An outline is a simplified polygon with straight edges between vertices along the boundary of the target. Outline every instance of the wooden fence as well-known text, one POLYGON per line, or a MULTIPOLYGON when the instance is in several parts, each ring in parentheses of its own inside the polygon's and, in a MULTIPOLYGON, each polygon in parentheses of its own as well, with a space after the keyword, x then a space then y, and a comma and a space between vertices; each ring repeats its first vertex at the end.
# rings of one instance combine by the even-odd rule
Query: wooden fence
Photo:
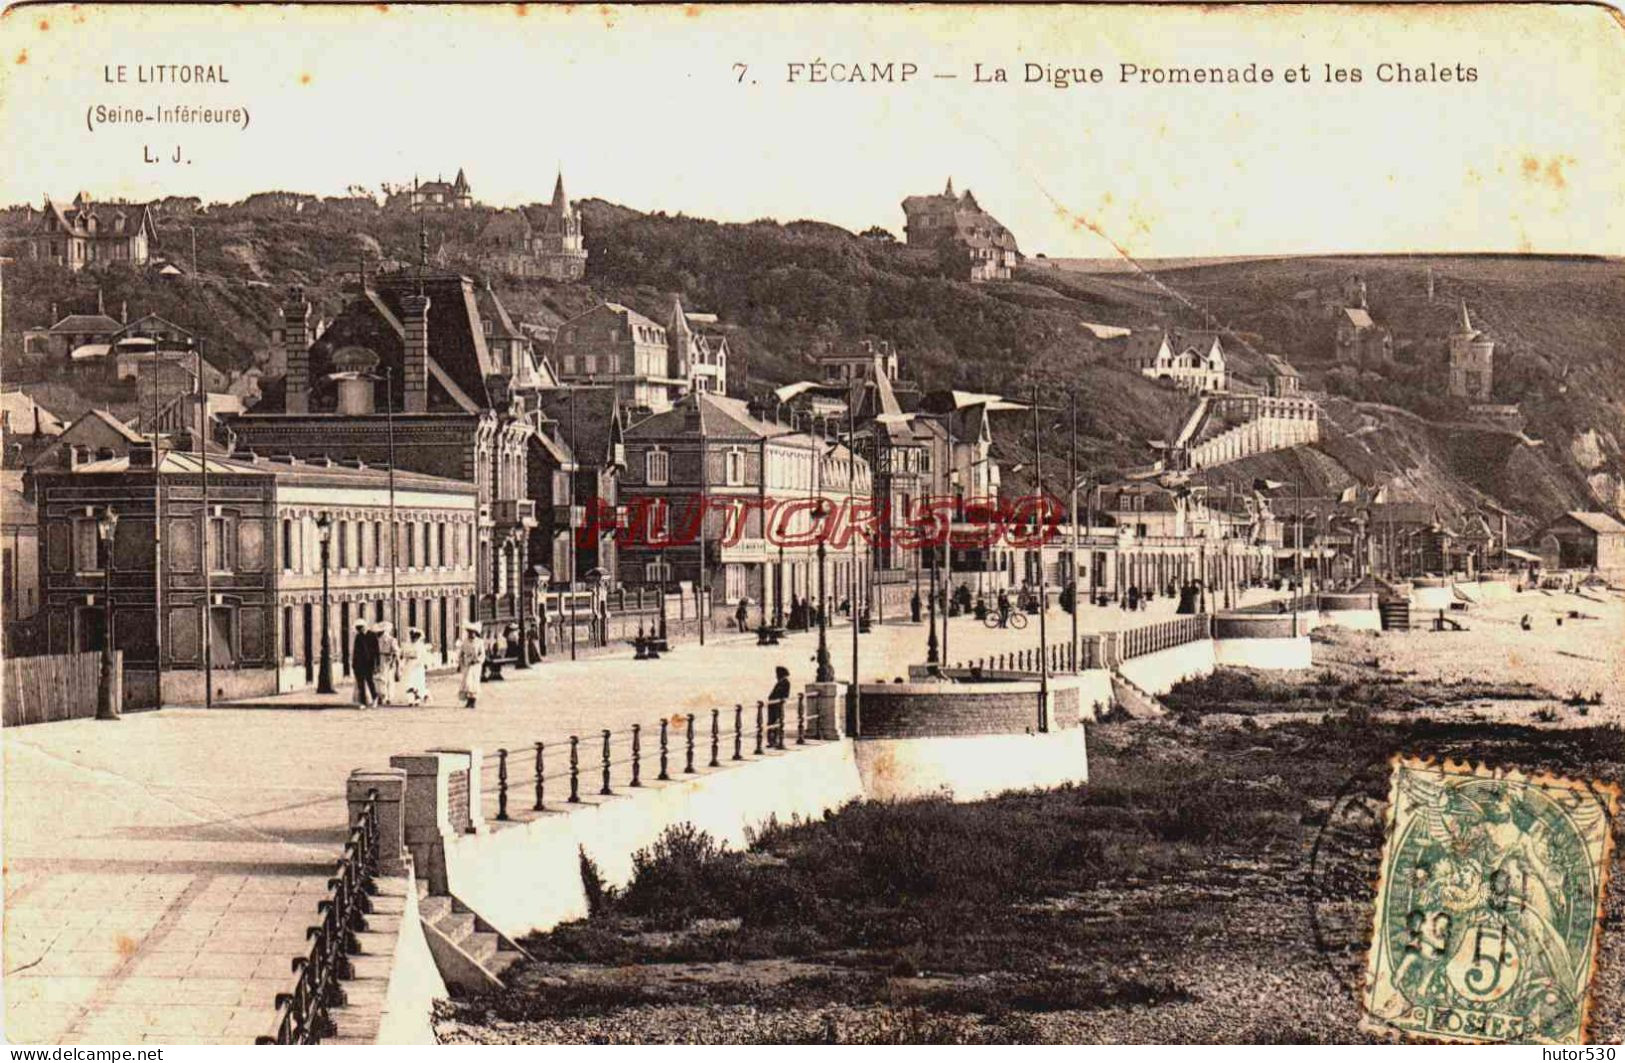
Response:
MULTIPOLYGON (((72 654, 9 658, 4 663, 3 694, 3 724, 7 727, 63 720, 95 717, 102 655, 98 651, 72 654)), ((122 675, 122 651, 115 651, 115 705, 119 696, 117 677, 122 675)))

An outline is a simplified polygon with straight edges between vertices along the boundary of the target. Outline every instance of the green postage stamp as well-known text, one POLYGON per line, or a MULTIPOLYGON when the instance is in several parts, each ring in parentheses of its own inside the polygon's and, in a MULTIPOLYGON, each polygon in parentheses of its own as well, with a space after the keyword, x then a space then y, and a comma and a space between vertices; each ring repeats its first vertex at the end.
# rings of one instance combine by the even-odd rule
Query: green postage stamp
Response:
POLYGON ((1448 1041, 1575 1044, 1584 1040, 1610 855, 1612 822, 1619 802, 1619 787, 1466 765, 1394 757, 1387 830, 1368 960, 1362 1026, 1366 1030, 1448 1041))

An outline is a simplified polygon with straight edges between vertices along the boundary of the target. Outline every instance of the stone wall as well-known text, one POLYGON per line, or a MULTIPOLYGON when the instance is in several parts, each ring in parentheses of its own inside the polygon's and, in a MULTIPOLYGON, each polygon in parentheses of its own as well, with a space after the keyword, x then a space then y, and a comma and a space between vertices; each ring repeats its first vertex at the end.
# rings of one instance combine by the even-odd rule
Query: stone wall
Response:
MULTIPOLYGON (((1012 677, 999 681, 945 684, 934 682, 891 684, 864 684, 861 688, 861 738, 900 738, 998 734, 1021 734, 1038 730, 1040 683, 1031 676, 1012 677)), ((1051 729, 1077 728, 1080 717, 1079 684, 1073 676, 1055 676, 1050 680, 1048 715, 1051 729)))

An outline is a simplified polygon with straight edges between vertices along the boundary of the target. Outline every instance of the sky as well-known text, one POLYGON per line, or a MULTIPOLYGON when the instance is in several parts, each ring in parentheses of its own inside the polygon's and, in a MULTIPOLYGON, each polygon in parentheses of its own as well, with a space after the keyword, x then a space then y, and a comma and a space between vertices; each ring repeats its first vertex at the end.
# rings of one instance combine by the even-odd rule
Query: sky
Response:
POLYGON ((544 7, 123 7, 24 5, 0 18, 0 128, 7 148, 0 203, 71 197, 82 188, 103 199, 188 195, 223 201, 274 188, 328 195, 466 171, 478 201, 501 206, 548 199, 561 166, 571 195, 726 221, 813 218, 856 230, 879 224, 901 235, 903 197, 940 191, 948 176, 1015 232, 1024 252, 1071 257, 1387 252, 1625 253, 1625 19, 1599 6, 1230 7, 544 7), (247 129, 98 122, 95 107, 155 109, 179 104, 247 110, 247 129), (1271 84, 1123 84, 1122 63, 1146 69, 1229 67, 1272 71, 1271 84), (139 84, 139 69, 170 63, 221 67, 227 85, 139 84), (1061 88, 1026 82, 1027 64, 1101 69, 1101 81, 1061 88), (916 69, 909 82, 812 81, 818 62, 847 77, 853 65, 916 69), (1451 68, 1452 82, 1382 82, 1382 64, 1451 68), (1328 67, 1361 70, 1360 83, 1328 81, 1328 67), (1286 69, 1308 67, 1309 83, 1285 81, 1286 69), (989 79, 1001 67, 1009 82, 976 82, 976 63, 989 79))

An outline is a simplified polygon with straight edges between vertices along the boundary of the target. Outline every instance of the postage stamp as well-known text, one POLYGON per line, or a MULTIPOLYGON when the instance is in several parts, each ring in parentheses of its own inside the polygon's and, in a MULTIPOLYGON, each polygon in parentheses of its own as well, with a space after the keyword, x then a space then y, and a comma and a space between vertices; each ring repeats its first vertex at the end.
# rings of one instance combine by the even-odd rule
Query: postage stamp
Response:
POLYGON ((1393 761, 1386 834, 1367 966, 1362 1028, 1444 1041, 1578 1044, 1584 1037, 1620 787, 1446 761, 1442 763, 1396 756, 1393 761))

